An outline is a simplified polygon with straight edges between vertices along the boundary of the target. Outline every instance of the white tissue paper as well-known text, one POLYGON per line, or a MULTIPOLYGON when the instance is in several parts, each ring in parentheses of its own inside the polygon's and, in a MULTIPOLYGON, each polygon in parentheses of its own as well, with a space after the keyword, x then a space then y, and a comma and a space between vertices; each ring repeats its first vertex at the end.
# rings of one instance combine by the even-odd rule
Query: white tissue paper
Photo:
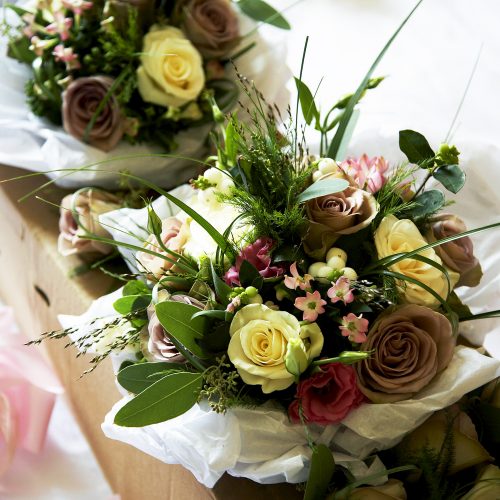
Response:
MULTIPOLYGON (((188 180, 199 169, 195 163, 174 158, 156 158, 145 156, 152 153, 166 153, 161 147, 150 144, 133 146, 123 141, 112 151, 107 153, 86 144, 65 133, 63 129, 52 124, 47 120, 34 116, 26 102, 23 86, 32 73, 29 67, 6 56, 6 40, 4 36, 0 41, 0 137, 0 164, 26 169, 36 172, 45 172, 62 187, 73 188, 91 185, 116 189, 119 178, 117 173, 124 170, 157 183, 165 187, 172 187, 188 180), (63 170, 79 168, 112 158, 118 159, 88 170, 76 172, 63 170), (132 155, 137 158, 124 158, 132 155)), ((286 85, 292 74, 286 63, 286 32, 263 24, 253 35, 245 39, 245 45, 255 41, 256 46, 236 60, 239 72, 255 82, 256 87, 264 94, 270 103, 276 103, 280 109, 285 109, 290 98, 286 85)), ((210 130, 210 124, 180 132, 176 137, 178 148, 170 153, 187 158, 201 158, 207 153, 206 140, 210 130)), ((241 18, 241 33, 247 33, 253 29, 254 23, 246 18, 241 18)), ((7 10, 7 20, 14 25, 17 21, 16 16, 7 10)), ((228 73, 237 81, 232 69, 228 73)), ((245 103, 245 96, 240 94, 240 100, 245 103)))

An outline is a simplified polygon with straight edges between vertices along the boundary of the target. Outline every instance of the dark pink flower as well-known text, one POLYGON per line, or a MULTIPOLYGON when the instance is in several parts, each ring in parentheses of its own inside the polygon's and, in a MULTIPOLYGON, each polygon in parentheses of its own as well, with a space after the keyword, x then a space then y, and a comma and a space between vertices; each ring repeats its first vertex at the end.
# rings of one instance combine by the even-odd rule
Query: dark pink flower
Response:
POLYGON ((292 422, 301 422, 299 412, 301 408, 304 419, 308 422, 324 425, 340 423, 350 411, 362 404, 366 400, 357 386, 354 367, 339 363, 332 363, 321 366, 321 370, 298 384, 296 398, 289 407, 289 414, 292 422))
POLYGON ((242 263, 246 260, 255 267, 263 278, 267 278, 281 276, 284 272, 284 266, 280 265, 271 265, 271 259, 270 252, 274 244, 273 240, 267 237, 261 237, 253 243, 244 248, 236 258, 235 265, 230 268, 225 274, 224 279, 228 285, 240 285, 239 273, 242 263))

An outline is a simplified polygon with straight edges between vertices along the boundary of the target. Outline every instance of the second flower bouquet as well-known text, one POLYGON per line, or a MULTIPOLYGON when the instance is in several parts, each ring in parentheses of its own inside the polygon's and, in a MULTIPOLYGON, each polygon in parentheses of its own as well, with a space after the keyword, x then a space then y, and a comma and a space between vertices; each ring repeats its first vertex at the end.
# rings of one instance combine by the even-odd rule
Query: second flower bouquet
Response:
MULTIPOLYGON (((240 65, 246 75, 262 83, 265 76, 260 74, 270 64, 274 69, 283 55, 269 28, 267 39, 259 33, 250 18, 285 29, 289 28, 287 21, 266 3, 260 1, 258 9, 250 0, 233 3, 228 0, 183 0, 158 4, 153 0, 135 2, 70 0, 41 0, 23 7, 17 4, 6 6, 19 17, 5 26, 8 56, 30 67, 31 73, 26 80, 18 76, 19 70, 4 58, 1 63, 11 75, 5 81, 5 93, 11 101, 4 103, 16 118, 4 117, 0 124, 8 137, 10 127, 28 134, 31 139, 24 148, 31 146, 34 132, 42 141, 40 169, 52 170, 57 178, 59 169, 70 169, 104 160, 112 152, 114 157, 135 154, 151 154, 150 166, 142 168, 141 175, 172 185, 190 177, 178 172, 182 156, 193 157, 203 152, 212 121, 212 113, 207 98, 214 96, 222 109, 230 110, 238 98, 238 88, 231 62, 240 65), (48 121, 50 125, 19 119, 26 112, 12 97, 23 80, 26 99, 31 113, 48 121), (158 152, 176 155, 176 165, 165 158, 158 158, 158 152), (177 171, 165 172, 166 161, 177 171), (62 134, 59 125, 68 136, 62 134)), ((80 171, 59 183, 104 184, 111 176, 93 176, 90 172, 80 171)), ((6 162, 29 168, 33 161, 25 163, 6 141, 6 162)), ((132 168, 137 163, 129 159, 105 165, 109 169, 132 168)))

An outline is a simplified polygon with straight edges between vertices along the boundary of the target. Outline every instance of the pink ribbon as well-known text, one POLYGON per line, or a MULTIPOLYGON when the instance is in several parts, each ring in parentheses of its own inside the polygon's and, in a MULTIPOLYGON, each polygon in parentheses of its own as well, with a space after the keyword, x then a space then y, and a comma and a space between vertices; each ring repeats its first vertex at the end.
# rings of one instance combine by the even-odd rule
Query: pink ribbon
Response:
POLYGON ((10 307, 0 306, 0 445, 0 476, 5 472, 13 460, 16 450, 21 448, 37 454, 43 447, 51 414, 55 401, 55 395, 64 392, 56 376, 44 361, 36 348, 25 346, 26 339, 19 331, 16 325, 13 312, 10 307))

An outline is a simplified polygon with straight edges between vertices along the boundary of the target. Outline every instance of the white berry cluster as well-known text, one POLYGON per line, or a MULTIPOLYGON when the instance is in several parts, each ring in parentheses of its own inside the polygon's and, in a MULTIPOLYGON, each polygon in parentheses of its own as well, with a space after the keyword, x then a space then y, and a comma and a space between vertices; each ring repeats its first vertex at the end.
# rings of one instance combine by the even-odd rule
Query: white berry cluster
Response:
POLYGON ((323 176, 327 174, 339 174, 340 177, 343 173, 339 166, 333 159, 329 158, 321 158, 318 162, 317 166, 317 170, 313 174, 313 181, 315 182, 323 176))
POLYGON ((326 258, 326 262, 316 262, 310 265, 308 269, 308 273, 315 278, 323 278, 331 280, 335 276, 342 275, 352 281, 357 280, 357 274, 355 270, 349 267, 346 267, 347 258, 347 254, 344 250, 334 247, 327 252, 326 258))
POLYGON ((234 185, 234 183, 230 176, 217 168, 211 167, 202 176, 211 186, 198 192, 198 198, 199 202, 212 207, 218 205, 217 193, 220 193, 224 195, 229 195, 234 185))

